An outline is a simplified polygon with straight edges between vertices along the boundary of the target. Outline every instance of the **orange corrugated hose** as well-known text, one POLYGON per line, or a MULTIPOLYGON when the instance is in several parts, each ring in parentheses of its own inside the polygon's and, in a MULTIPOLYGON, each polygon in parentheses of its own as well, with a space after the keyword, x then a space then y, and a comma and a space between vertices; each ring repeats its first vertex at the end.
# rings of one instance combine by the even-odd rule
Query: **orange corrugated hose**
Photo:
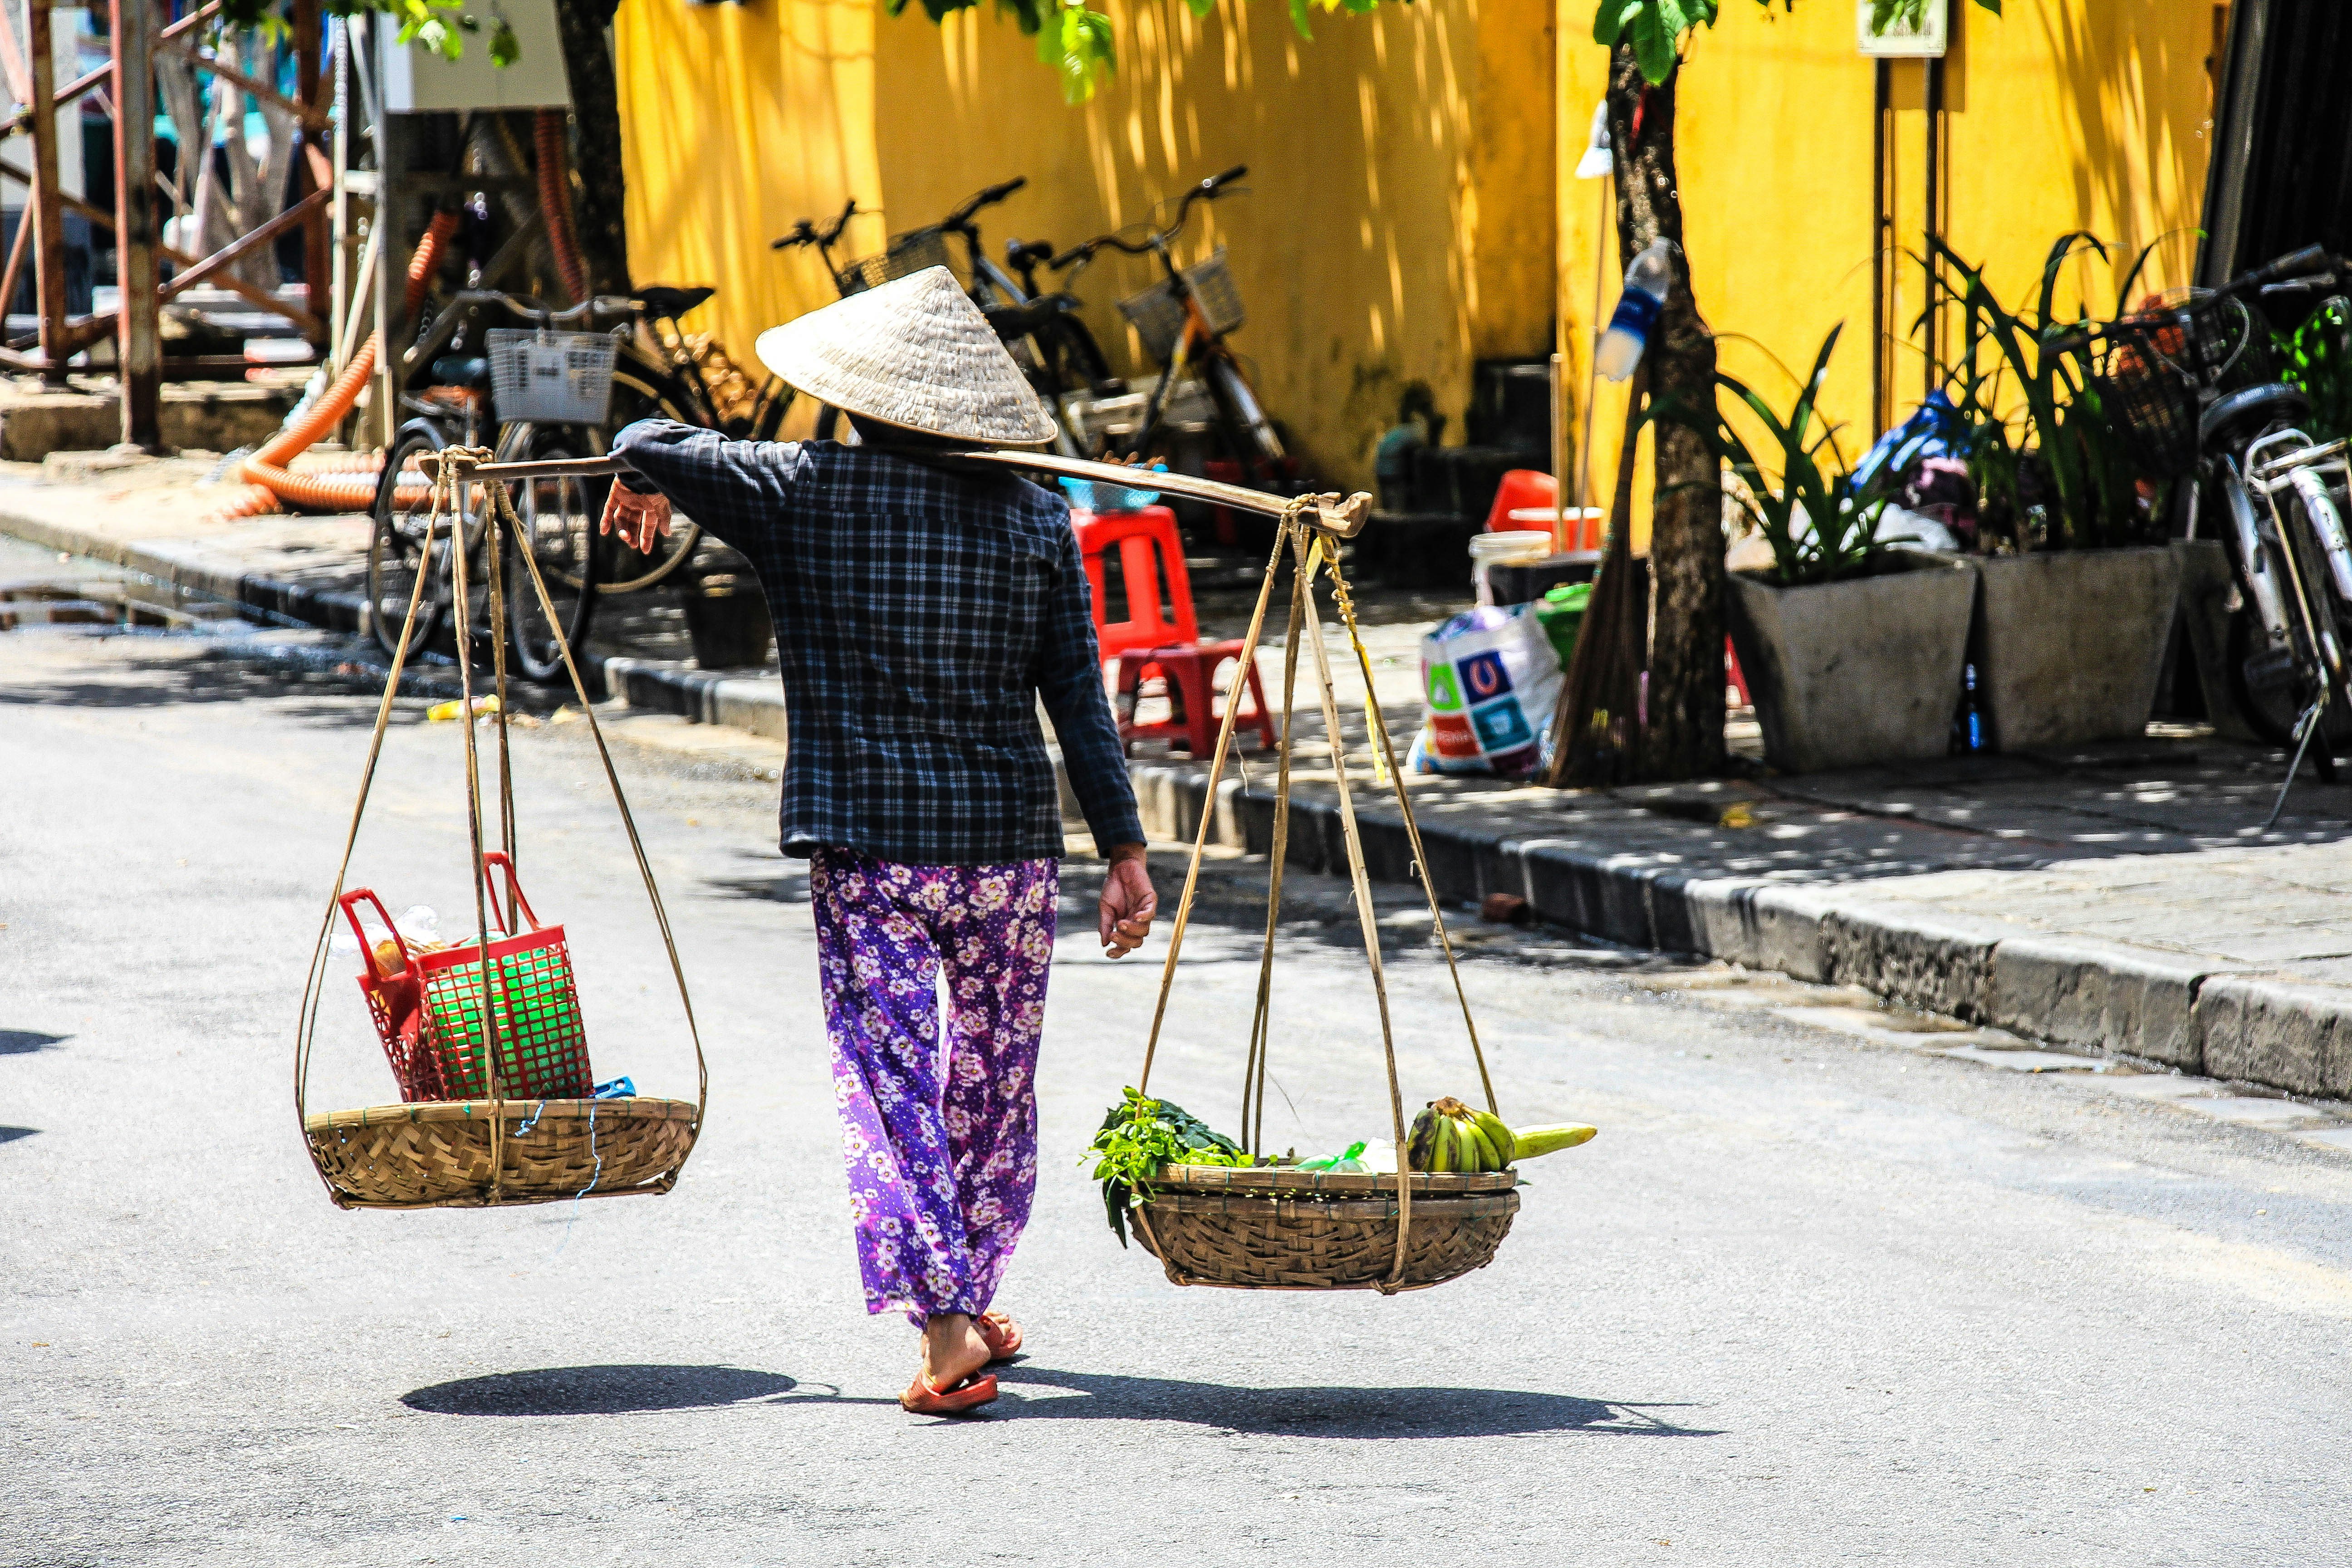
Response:
POLYGON ((588 299, 588 284, 573 226, 566 165, 567 121, 563 110, 541 110, 534 117, 536 174, 541 205, 562 281, 574 305, 588 299))
MULTIPOLYGON (((215 514, 215 521, 295 509, 325 512, 364 512, 373 506, 382 458, 360 459, 370 465, 360 472, 296 474, 286 466, 334 428, 348 414, 373 374, 381 344, 381 331, 372 334, 342 373, 298 423, 280 432, 236 467, 232 480, 243 485, 243 493, 215 514)), ((404 310, 412 315, 421 301, 443 246, 455 231, 462 215, 455 210, 436 213, 409 261, 404 310)), ((420 478, 415 489, 420 496, 426 487, 420 478)))

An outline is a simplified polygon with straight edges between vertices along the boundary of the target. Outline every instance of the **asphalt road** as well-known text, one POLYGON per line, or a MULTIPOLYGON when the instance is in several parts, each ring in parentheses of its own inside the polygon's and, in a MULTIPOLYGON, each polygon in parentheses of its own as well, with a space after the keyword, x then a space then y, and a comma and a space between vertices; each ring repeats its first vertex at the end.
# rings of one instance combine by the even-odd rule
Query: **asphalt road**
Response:
MULTIPOLYGON (((1034 1226, 999 1300, 1027 1324, 1032 1350, 983 1420, 919 1421, 892 1403, 913 1367, 909 1329, 861 1311, 832 1119, 803 874, 773 851, 773 787, 630 752, 620 761, 678 929, 711 1057, 712 1115, 673 1195, 490 1213, 346 1214, 331 1207, 302 1154, 289 1085, 295 1007, 374 709, 363 690, 223 657, 201 639, 0 634, 0 1564, 1140 1563, 2303 1563, 2346 1562, 2352 1161, 2169 1110, 1862 1042, 1668 990, 1665 961, 1543 942, 1491 943, 1468 973, 1511 1121, 1591 1120, 1601 1137, 1529 1168, 1522 1215, 1494 1266, 1444 1289, 1393 1299, 1181 1290, 1110 1237, 1077 1157, 1102 1110, 1136 1074, 1165 927, 1140 962, 1101 962, 1076 864, 1042 1068, 1044 1172, 1034 1226)), ((690 1064, 647 919, 581 725, 517 734, 530 897, 572 931, 599 1077, 626 1071, 648 1092, 691 1093, 690 1064)), ((1327 883, 1283 942, 1273 1136, 1318 1152, 1387 1125, 1368 987, 1327 883)), ((464 886, 457 730, 403 705, 354 877, 404 904, 455 905, 464 886)), ((1188 958, 1158 1084, 1213 1121, 1234 1116, 1255 967, 1233 867, 1188 958)), ((1475 1086, 1442 974, 1402 922, 1392 973, 1413 1100, 1475 1086)), ((317 1106, 392 1098, 354 990, 331 988, 317 1106)))

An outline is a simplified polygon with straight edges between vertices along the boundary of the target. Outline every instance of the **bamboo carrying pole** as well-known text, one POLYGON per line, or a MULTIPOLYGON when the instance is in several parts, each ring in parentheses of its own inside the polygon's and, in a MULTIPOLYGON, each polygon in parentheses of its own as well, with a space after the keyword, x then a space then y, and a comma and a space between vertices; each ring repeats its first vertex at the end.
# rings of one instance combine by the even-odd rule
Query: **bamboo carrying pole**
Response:
MULTIPOLYGON (((971 462, 1047 473, 1130 488, 1141 478, 1156 489, 1279 518, 1294 512, 1293 500, 1183 474, 1139 470, 1130 467, 1046 454, 992 449, 923 451, 923 458, 940 461, 971 462)), ((528 462, 472 464, 459 458, 459 472, 474 479, 514 481, 542 478, 614 477, 625 469, 619 458, 602 457, 528 462)), ((1309 498, 1299 520, 1319 531, 1342 540, 1356 536, 1370 518, 1373 498, 1362 491, 1346 497, 1331 492, 1309 498)))

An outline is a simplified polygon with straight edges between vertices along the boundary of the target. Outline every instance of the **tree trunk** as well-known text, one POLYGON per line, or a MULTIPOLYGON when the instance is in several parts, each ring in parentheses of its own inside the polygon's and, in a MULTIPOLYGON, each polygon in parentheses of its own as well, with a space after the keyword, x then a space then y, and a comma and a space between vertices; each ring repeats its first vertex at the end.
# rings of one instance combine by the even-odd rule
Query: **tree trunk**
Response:
MULTIPOLYGON (((1666 781, 1718 773, 1724 765, 1724 557, 1719 465, 1706 434, 1661 416, 1654 432, 1655 468, 1650 560, 1654 598, 1641 766, 1647 776, 1666 781)), ((1698 420, 1715 406, 1716 345, 1692 294, 1676 179, 1674 141, 1678 71, 1654 87, 1643 82, 1628 44, 1614 48, 1607 109, 1616 166, 1620 247, 1625 261, 1661 237, 1675 243, 1675 282, 1644 355, 1652 405, 1685 408, 1698 420)))
POLYGON ((578 180, 573 222, 592 291, 602 295, 631 291, 624 205, 625 182, 615 70, 606 35, 619 0, 556 0, 564 54, 573 102, 573 165, 578 180))

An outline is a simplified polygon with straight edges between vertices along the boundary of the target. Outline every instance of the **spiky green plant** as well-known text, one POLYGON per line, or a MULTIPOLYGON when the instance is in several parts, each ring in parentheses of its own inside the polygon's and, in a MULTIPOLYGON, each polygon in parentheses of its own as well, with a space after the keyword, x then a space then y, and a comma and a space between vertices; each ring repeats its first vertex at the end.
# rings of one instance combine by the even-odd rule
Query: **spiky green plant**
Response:
MULTIPOLYGON (((1718 372, 1716 384, 1746 409, 1769 437, 1762 458, 1717 404, 1709 434, 1718 457, 1741 479, 1741 487, 1728 490, 1748 522, 1772 549, 1778 580, 1789 585, 1833 581, 1865 571, 1885 547, 1877 537, 1892 479, 1906 465, 1903 456, 1885 467, 1881 479, 1865 488, 1855 484, 1837 444, 1837 429, 1819 414, 1821 389, 1843 327, 1829 331, 1789 414, 1782 416, 1761 395, 1735 376, 1718 372)), ((1661 405, 1651 416, 1704 428, 1705 421, 1670 405, 1661 405)))
MULTIPOLYGON (((1980 528, 2006 529, 2020 548, 2108 548, 2152 542, 2162 534, 2158 512, 2140 494, 2138 466, 2121 430, 2104 406, 2083 350, 2055 343, 2079 323, 2055 315, 2056 291, 2064 263, 2080 249, 2107 257, 2104 243, 2081 230, 2060 237, 2047 254, 2033 303, 2024 313, 2002 306, 1981 273, 1937 236, 1929 238, 1928 264, 1961 311, 1962 350, 1944 369, 1944 388, 1970 426, 1969 461, 1979 487, 1980 528), (2020 405, 2013 415, 2003 406, 2012 397, 2020 405)), ((2145 250, 2122 285, 2126 296, 2147 257, 2145 250)))

